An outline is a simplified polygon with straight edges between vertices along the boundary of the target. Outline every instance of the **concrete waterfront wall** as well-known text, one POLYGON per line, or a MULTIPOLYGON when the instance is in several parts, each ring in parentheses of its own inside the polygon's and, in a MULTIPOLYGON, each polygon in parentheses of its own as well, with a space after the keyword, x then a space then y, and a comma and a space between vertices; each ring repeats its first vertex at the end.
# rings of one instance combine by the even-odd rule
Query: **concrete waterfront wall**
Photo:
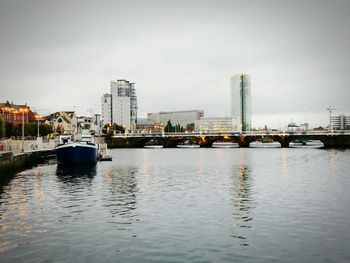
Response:
MULTIPOLYGON (((58 140, 52 140, 45 142, 43 142, 41 138, 38 140, 24 140, 23 145, 24 151, 41 150, 50 150, 54 148, 58 142, 58 140)), ((22 152, 22 140, 14 140, 10 139, 8 140, 0 141, 0 143, 2 151, 10 151, 14 154, 18 154, 22 152)))
POLYGON ((37 164, 43 161, 43 158, 52 157, 56 156, 53 154, 55 154, 54 150, 38 150, 34 151, 31 151, 18 154, 15 154, 15 155, 11 152, 0 152, 0 177, 6 174, 18 171, 27 167, 29 167, 37 164))

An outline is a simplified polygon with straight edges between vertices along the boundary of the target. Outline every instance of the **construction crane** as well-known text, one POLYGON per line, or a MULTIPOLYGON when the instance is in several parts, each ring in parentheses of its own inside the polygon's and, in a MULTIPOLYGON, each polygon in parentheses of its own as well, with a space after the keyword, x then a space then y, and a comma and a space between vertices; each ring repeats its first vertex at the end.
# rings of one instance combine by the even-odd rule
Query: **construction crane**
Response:
POLYGON ((96 111, 96 109, 98 105, 98 103, 97 103, 91 108, 87 109, 87 112, 93 117, 96 111))

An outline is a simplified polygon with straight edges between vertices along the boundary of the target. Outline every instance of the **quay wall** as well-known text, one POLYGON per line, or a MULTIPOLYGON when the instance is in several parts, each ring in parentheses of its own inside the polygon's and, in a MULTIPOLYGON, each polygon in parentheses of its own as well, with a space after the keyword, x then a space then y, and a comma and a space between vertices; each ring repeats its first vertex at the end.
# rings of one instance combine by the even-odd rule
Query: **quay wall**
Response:
POLYGON ((6 174, 18 171, 27 167, 30 167, 39 163, 43 161, 43 159, 48 158, 55 157, 55 151, 52 149, 48 150, 39 150, 26 152, 18 154, 14 154, 11 152, 0 152, 0 177, 1 177, 6 174))

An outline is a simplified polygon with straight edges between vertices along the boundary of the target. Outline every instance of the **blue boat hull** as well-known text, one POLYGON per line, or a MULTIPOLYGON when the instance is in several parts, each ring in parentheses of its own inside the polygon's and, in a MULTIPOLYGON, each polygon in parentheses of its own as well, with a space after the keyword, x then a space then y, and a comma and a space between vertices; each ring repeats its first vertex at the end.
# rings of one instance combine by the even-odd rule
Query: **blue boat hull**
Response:
POLYGON ((59 164, 64 165, 80 165, 95 164, 97 161, 98 156, 97 151, 97 147, 93 145, 81 145, 74 143, 72 144, 58 146, 56 149, 57 160, 59 164))

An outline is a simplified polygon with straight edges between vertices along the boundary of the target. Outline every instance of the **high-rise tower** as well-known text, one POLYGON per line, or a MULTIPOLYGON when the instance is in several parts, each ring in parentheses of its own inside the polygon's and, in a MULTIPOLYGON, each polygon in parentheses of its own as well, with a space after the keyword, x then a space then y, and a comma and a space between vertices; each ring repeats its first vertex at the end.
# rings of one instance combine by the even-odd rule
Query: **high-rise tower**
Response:
POLYGON ((131 83, 126 80, 118 80, 116 81, 111 81, 111 94, 107 94, 103 95, 102 100, 102 116, 104 123, 114 123, 120 125, 124 127, 128 130, 130 129, 132 130, 136 129, 137 115, 137 100, 135 87, 135 83, 131 83))
POLYGON ((137 113, 137 100, 135 88, 135 85, 126 80, 118 80, 116 81, 111 81, 112 106, 112 121, 117 124, 123 126, 127 129, 136 129, 137 113))
POLYGON ((242 74, 237 74, 231 78, 231 117, 235 119, 237 124, 237 129, 240 131, 251 131, 251 82, 250 75, 240 73, 242 74))
POLYGON ((104 94, 101 99, 102 113, 102 120, 104 125, 107 124, 112 124, 112 98, 111 94, 104 94))

